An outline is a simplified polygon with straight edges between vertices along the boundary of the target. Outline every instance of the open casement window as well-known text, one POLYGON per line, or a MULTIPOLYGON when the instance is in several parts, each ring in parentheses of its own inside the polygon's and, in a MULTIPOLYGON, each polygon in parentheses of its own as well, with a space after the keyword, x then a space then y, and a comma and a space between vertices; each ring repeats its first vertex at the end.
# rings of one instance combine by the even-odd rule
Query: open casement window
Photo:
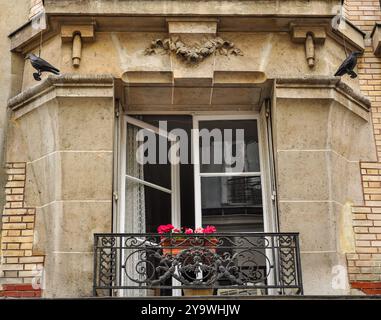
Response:
POLYGON ((274 184, 272 180, 265 122, 262 114, 244 114, 246 115, 206 116, 175 116, 155 115, 134 117, 125 115, 121 130, 120 189, 119 209, 115 231, 122 233, 126 232, 133 233, 156 232, 157 227, 161 224, 171 223, 177 227, 181 227, 181 219, 186 227, 197 227, 217 223, 219 232, 261 232, 276 232, 272 195, 274 184), (159 127, 160 121, 165 121, 169 128, 184 130, 192 140, 192 144, 182 143, 181 148, 188 148, 188 154, 192 155, 191 164, 178 163, 178 161, 169 161, 168 154, 171 150, 177 150, 171 146, 181 143, 177 136, 159 127), (138 136, 145 136, 145 142, 138 136), (193 217, 186 222, 188 215, 193 217), (241 131, 242 139, 238 136, 241 131))
MULTIPOLYGON (((215 225, 219 233, 226 233, 228 237, 234 237, 236 232, 277 232, 274 215, 273 183, 268 142, 268 136, 264 107, 260 113, 235 115, 148 115, 126 116, 120 122, 120 155, 118 176, 120 180, 118 204, 114 230, 118 233, 156 233, 157 227, 162 224, 172 223, 176 227, 184 226, 192 228, 209 225, 215 225), (177 151, 179 146, 186 149, 188 156, 186 160, 179 163, 172 151, 177 151), (162 121, 166 125, 165 130, 161 125, 162 121)), ((263 272, 273 272, 263 257, 263 252, 258 252, 258 257, 254 257, 263 272)), ((144 290, 125 290, 118 295, 129 296, 139 296, 151 294, 144 290)), ((124 275, 122 270, 120 276, 124 285, 128 285, 129 279, 124 275)), ((138 271, 128 270, 132 266, 126 265, 126 271, 139 277, 138 271)), ((163 294, 180 295, 179 290, 171 290, 163 294)), ((277 259, 269 252, 271 263, 277 259)), ((130 258, 133 266, 139 260, 139 256, 136 261, 130 258)), ((126 257, 121 256, 122 265, 126 257)), ((234 247, 230 253, 234 254, 234 247)))
POLYGON ((219 231, 224 232, 264 231, 263 220, 263 177, 261 165, 262 161, 261 144, 258 116, 199 116, 193 118, 194 136, 193 136, 195 184, 195 215, 196 227, 211 224, 216 225, 219 231))
MULTIPOLYGON (((122 179, 120 189, 119 213, 117 219, 117 228, 119 233, 137 233, 156 232, 158 221, 154 223, 146 220, 161 218, 165 221, 170 220, 173 225, 180 225, 181 211, 180 213, 179 162, 174 152, 178 147, 178 140, 176 136, 145 122, 133 117, 125 116, 125 120, 122 126, 121 142, 123 147, 121 153, 121 173, 122 179), (154 163, 147 163, 146 151, 155 154, 159 154, 159 148, 164 145, 166 150, 170 150, 170 154, 165 154, 166 158, 155 159, 154 163), (159 166, 162 161, 164 166, 159 166), (155 164, 157 159, 159 164, 155 164)), ((138 271, 132 270, 142 258, 137 255, 135 261, 133 256, 128 258, 129 263, 125 263, 126 274, 135 274, 139 277, 138 271)), ((121 290, 117 295, 124 296, 144 296, 148 294, 145 290, 121 290)), ((122 283, 127 286, 134 283, 123 272, 119 275, 122 283)), ((121 256, 122 266, 127 257, 121 256)))
POLYGON ((170 164, 164 168, 157 169, 154 164, 147 163, 147 159, 144 159, 146 151, 156 153, 164 142, 167 150, 175 150, 178 143, 177 137, 152 125, 133 117, 125 116, 125 124, 122 130, 122 136, 125 140, 121 142, 125 147, 125 152, 122 152, 122 177, 124 177, 121 186, 121 193, 120 210, 118 228, 120 233, 135 233, 156 232, 156 227, 152 226, 147 230, 146 212, 147 208, 147 204, 153 206, 152 202, 163 204, 156 209, 165 209, 170 218, 172 224, 176 225, 180 225, 181 210, 180 206, 179 179, 179 164, 173 156, 174 161, 168 161, 168 158, 164 159, 157 159, 160 166, 160 160, 170 164), (143 139, 148 136, 149 141, 143 139), (151 201, 147 201, 147 196, 151 201), (144 146, 148 146, 149 150, 144 146))
MULTIPOLYGON (((273 202, 271 198, 272 188, 268 148, 266 144, 267 136, 264 114, 257 115, 215 116, 199 116, 193 117, 194 180, 195 186, 195 226, 215 225, 219 232, 227 233, 226 240, 228 244, 230 237, 234 243, 234 233, 245 232, 275 232, 273 213, 273 202)), ((244 267, 245 261, 256 260, 258 271, 268 275, 267 280, 273 280, 274 271, 271 266, 277 257, 270 250, 264 249, 258 250, 255 256, 251 257, 233 248, 229 254, 237 256, 237 263, 244 267)), ((244 290, 249 294, 258 294, 254 287, 252 290, 244 290)), ((222 290, 218 294, 234 291, 234 287, 230 290, 222 290)), ((243 290, 237 290, 237 294, 241 294, 243 290)), ((250 240, 255 241, 254 237, 250 240)))

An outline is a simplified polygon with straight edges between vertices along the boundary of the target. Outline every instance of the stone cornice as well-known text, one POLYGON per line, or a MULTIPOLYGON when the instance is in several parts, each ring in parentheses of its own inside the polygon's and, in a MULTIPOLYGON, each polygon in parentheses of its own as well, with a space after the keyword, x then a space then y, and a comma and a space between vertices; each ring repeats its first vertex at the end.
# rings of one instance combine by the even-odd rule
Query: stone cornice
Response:
MULTIPOLYGON (((344 19, 337 30, 331 30, 332 19, 336 16, 340 0, 319 0, 302 3, 298 0, 271 0, 265 1, 235 0, 236 6, 230 6, 233 0, 225 1, 203 1, 203 11, 190 0, 124 1, 113 1, 105 0, 89 1, 51 0, 45 2, 47 28, 43 33, 43 42, 59 33, 62 25, 82 25, 95 24, 97 32, 169 32, 168 21, 182 19, 213 20, 218 24, 216 32, 289 32, 290 25, 317 26, 325 26, 327 33, 337 41, 342 43, 344 37, 348 45, 357 50, 364 50, 364 36, 360 30, 344 19), (180 9, 181 5, 186 7, 180 9), (218 7, 214 4, 218 2, 218 7)), ((11 42, 11 50, 24 53, 37 46, 39 42, 39 30, 34 29, 30 21, 9 35, 11 42)))
MULTIPOLYGON (((61 76, 57 76, 51 75, 40 83, 9 99, 8 106, 12 111, 17 111, 21 115, 49 100, 53 99, 57 96, 81 98, 79 97, 113 97, 114 77, 111 75, 88 75, 66 74, 61 76), (57 89, 61 89, 67 90, 57 93, 57 89), (107 90, 103 92, 98 91, 103 88, 107 90), (73 92, 73 87, 79 90, 73 92)), ((281 96, 283 98, 298 98, 331 99, 339 101, 343 98, 360 108, 364 112, 369 113, 371 102, 364 96, 336 77, 329 77, 319 76, 315 77, 283 78, 276 79, 276 90, 287 89, 281 96), (315 91, 311 94, 306 92, 311 89, 328 89, 339 94, 335 99, 329 91, 321 91, 319 95, 315 91), (294 89, 298 91, 298 94, 292 95, 294 89), (302 89, 306 96, 300 95, 302 89)), ((360 112, 358 112, 360 116, 364 117, 360 112)), ((342 104, 347 105, 344 101, 342 104)))
POLYGON ((365 38, 366 34, 356 26, 346 19, 342 18, 340 23, 337 29, 331 28, 329 31, 330 36, 343 45, 349 46, 351 50, 365 51, 365 38))
POLYGON ((338 77, 329 77, 315 76, 317 77, 293 78, 281 78, 277 79, 277 86, 289 86, 296 85, 300 86, 301 85, 319 87, 335 87, 352 98, 356 101, 362 104, 366 109, 370 109, 371 105, 371 101, 366 97, 359 92, 354 90, 354 89, 345 83, 338 77))
POLYGON ((113 87, 114 79, 113 75, 89 75, 67 74, 59 76, 50 75, 40 83, 34 86, 27 89, 14 97, 10 98, 8 101, 8 107, 14 111, 35 100, 39 98, 40 96, 45 94, 58 87, 71 87, 74 85, 84 88, 89 87, 113 87))
MULTIPOLYGON (((328 36, 343 45, 343 39, 344 37, 349 50, 364 50, 364 34, 359 30, 351 25, 347 22, 343 23, 343 28, 336 30, 331 29, 331 22, 333 15, 324 17, 292 16, 249 16, 222 16, 218 17, 218 33, 231 32, 290 32, 290 26, 297 25, 307 28, 316 26, 325 27, 328 36)), ((164 15, 158 16, 142 16, 138 17, 134 16, 118 16, 112 17, 103 15, 95 16, 82 15, 62 16, 48 15, 47 29, 43 31, 43 43, 51 38, 60 34, 61 26, 70 25, 86 25, 93 24, 95 27, 95 32, 149 32, 168 33, 167 21, 169 17, 164 15)), ((31 22, 29 22, 10 34, 11 48, 12 51, 24 53, 28 52, 39 45, 40 37, 39 31, 34 29, 31 22)))
POLYGON ((276 79, 276 87, 278 91, 286 88, 286 93, 277 95, 277 97, 296 99, 305 99, 309 98, 316 99, 328 99, 335 100, 354 112, 364 119, 368 121, 368 116, 371 106, 371 101, 359 92, 355 90, 347 84, 341 81, 340 77, 334 77, 316 76, 318 77, 282 78, 276 79), (330 92, 323 89, 335 90, 330 92), (307 92, 312 89, 314 91, 307 92))
POLYGON ((104 0, 84 0, 80 1, 70 0, 45 0, 44 3, 46 12, 53 14, 76 14, 80 12, 84 14, 91 14, 126 15, 130 14, 141 15, 147 14, 184 15, 200 15, 200 12, 205 12, 212 15, 248 15, 252 14, 265 15, 275 14, 284 15, 298 15, 319 16, 332 14, 341 4, 342 0, 311 0, 307 1, 293 0, 269 0, 265 1, 251 0, 204 0, 196 5, 194 0, 123 0, 116 1, 104 0), (200 10, 200 6, 203 6, 203 10, 200 10))

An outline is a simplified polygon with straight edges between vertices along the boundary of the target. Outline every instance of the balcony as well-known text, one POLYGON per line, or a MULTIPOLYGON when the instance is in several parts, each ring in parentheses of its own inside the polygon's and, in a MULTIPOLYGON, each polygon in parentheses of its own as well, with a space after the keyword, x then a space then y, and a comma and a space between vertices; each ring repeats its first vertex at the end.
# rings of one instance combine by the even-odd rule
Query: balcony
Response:
POLYGON ((184 235, 171 235, 165 236, 157 234, 95 234, 94 255, 94 279, 93 292, 94 296, 125 296, 129 297, 144 296, 222 295, 302 295, 303 291, 299 244, 299 235, 295 233, 221 233, 209 235, 198 234, 184 235))

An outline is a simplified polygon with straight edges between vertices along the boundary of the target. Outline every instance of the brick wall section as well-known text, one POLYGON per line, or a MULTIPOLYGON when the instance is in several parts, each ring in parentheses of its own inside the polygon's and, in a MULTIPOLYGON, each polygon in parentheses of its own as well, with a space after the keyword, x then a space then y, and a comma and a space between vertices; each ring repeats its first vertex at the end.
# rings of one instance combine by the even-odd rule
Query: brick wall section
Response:
POLYGON ((24 202, 26 174, 26 163, 8 163, 6 166, 8 180, 5 187, 6 201, 2 216, 0 250, 0 285, 3 284, 2 290, 0 286, 0 296, 12 296, 16 297, 25 296, 31 296, 32 292, 36 296, 41 295, 40 290, 31 290, 31 284, 42 269, 44 260, 44 255, 33 255, 33 247, 35 216, 36 212, 35 208, 30 208, 26 207, 24 202), (15 290, 18 286, 21 290, 15 290))
POLYGON ((371 41, 369 36, 376 22, 381 22, 381 17, 380 2, 377 0, 346 0, 345 7, 345 11, 346 17, 363 31, 367 33, 366 48, 364 55, 359 61, 358 69, 361 92, 368 97, 372 103, 371 111, 374 130, 374 134, 378 160, 377 162, 360 162, 364 199, 364 206, 353 207, 353 222, 355 237, 356 253, 347 255, 348 265, 349 279, 353 288, 359 289, 368 294, 381 294, 381 59, 374 55, 371 41))
POLYGON ((3 288, 1 292, 0 290, 0 297, 19 298, 38 298, 42 296, 42 290, 40 289, 34 289, 32 285, 30 284, 6 284, 8 285, 3 285, 3 288))

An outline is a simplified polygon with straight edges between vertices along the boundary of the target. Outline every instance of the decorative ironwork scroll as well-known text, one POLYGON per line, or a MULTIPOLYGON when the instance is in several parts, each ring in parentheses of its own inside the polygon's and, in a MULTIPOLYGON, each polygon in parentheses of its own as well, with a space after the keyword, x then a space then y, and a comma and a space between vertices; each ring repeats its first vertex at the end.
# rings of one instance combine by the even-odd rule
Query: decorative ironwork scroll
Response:
POLYGON ((289 233, 220 233, 211 235, 194 234, 188 235, 172 235, 167 237, 157 234, 96 234, 94 252, 94 296, 100 291, 115 289, 139 289, 143 290, 154 289, 162 290, 177 289, 215 289, 216 294, 225 294, 230 291, 240 294, 244 291, 253 294, 303 294, 298 234, 289 233))

